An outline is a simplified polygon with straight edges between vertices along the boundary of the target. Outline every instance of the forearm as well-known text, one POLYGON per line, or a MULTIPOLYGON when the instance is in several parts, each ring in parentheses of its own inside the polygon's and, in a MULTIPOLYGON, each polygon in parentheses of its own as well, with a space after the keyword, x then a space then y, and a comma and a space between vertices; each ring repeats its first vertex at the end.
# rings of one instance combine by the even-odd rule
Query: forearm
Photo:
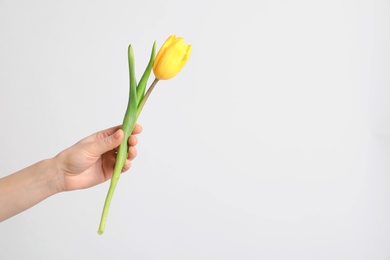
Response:
POLYGON ((47 159, 39 162, 15 173, 0 179, 0 222, 13 216, 31 207, 52 195, 60 191, 59 183, 61 183, 61 176, 57 171, 53 159, 47 159))

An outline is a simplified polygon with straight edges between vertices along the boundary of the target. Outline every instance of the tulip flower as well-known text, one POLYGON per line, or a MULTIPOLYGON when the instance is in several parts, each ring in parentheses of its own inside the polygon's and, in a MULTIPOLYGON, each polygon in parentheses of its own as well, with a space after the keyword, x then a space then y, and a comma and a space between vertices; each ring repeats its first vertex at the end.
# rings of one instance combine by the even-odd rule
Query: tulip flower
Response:
POLYGON ((153 71, 157 79, 162 80, 167 80, 172 78, 181 70, 188 60, 191 54, 192 46, 185 43, 183 38, 177 37, 175 35, 171 35, 165 42, 159 51, 155 59, 153 66, 153 71))
POLYGON ((165 80, 173 78, 183 67, 189 58, 191 51, 191 45, 185 44, 183 38, 178 38, 174 35, 171 35, 165 42, 155 58, 155 42, 153 46, 149 62, 139 83, 136 82, 135 75, 134 56, 132 46, 129 44, 128 53, 128 58, 130 82, 130 87, 128 104, 122 126, 124 133, 124 138, 118 149, 114 170, 105 202, 98 231, 99 235, 103 234, 111 201, 124 165, 127 159, 128 153, 128 140, 133 130, 137 120, 149 96, 159 80, 165 80), (147 82, 152 70, 152 68, 156 78, 145 93, 147 82))

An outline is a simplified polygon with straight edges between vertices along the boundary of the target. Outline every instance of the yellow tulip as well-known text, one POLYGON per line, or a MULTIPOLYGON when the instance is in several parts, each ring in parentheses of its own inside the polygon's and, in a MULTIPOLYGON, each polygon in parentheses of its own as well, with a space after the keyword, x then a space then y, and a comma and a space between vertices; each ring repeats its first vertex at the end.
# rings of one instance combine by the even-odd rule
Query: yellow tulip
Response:
POLYGON ((110 186, 106 197, 99 227, 98 234, 103 234, 111 201, 124 165, 128 156, 128 139, 132 132, 139 116, 146 102, 159 80, 165 80, 173 78, 183 67, 188 60, 191 52, 192 46, 185 43, 183 38, 179 38, 172 34, 165 42, 155 57, 155 43, 153 47, 149 62, 139 83, 136 82, 135 75, 134 55, 132 45, 128 46, 128 56, 130 85, 128 105, 124 118, 122 126, 125 135, 116 155, 115 165, 111 180, 110 186), (155 75, 154 80, 145 93, 147 81, 151 73, 152 67, 155 75))
POLYGON ((167 80, 173 78, 181 70, 188 60, 191 54, 192 46, 185 43, 183 38, 177 37, 175 35, 171 35, 165 42, 159 51, 154 61, 153 67, 153 71, 155 75, 158 80, 167 80))

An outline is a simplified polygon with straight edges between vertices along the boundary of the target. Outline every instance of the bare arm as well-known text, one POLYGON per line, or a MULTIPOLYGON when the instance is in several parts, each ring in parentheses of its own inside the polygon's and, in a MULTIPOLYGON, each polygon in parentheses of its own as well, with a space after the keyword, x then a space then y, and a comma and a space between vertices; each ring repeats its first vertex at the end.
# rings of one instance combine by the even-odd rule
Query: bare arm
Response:
POLYGON ((60 191, 58 176, 55 170, 55 166, 53 160, 44 160, 15 173, 0 179, 0 222, 34 205, 48 197, 60 191))

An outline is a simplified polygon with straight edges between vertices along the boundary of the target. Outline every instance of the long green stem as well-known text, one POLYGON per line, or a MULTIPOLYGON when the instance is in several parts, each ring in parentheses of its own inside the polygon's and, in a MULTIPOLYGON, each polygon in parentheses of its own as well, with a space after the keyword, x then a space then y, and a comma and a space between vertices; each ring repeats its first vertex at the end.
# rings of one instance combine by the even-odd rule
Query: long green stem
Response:
MULTIPOLYGON (((116 161, 113 174, 111 180, 109 189, 106 198, 103 210, 99 227, 98 232, 99 235, 103 234, 105 229, 105 225, 107 220, 108 213, 113 195, 115 190, 122 171, 124 165, 127 159, 128 153, 128 140, 129 136, 130 135, 126 134, 125 135, 122 142, 119 147, 117 154, 116 161)), ((130 134, 133 130, 135 125, 135 119, 133 122, 128 125, 128 129, 131 129, 130 134)))
POLYGON ((106 198, 98 231, 99 235, 103 234, 105 229, 105 225, 107 220, 108 213, 112 198, 124 165, 127 159, 128 153, 128 140, 133 130, 136 123, 137 116, 137 95, 136 90, 137 84, 135 78, 134 60, 134 56, 131 44, 128 49, 129 72, 130 78, 130 88, 129 99, 127 108, 122 126, 124 133, 124 137, 119 147, 117 155, 113 174, 111 180, 109 189, 106 198))
POLYGON ((106 198, 101 218, 100 225, 98 231, 99 235, 103 234, 105 229, 105 225, 107 220, 108 213, 113 195, 117 185, 123 166, 126 161, 128 154, 127 152, 128 148, 128 139, 132 132, 134 128, 136 122, 146 102, 159 80, 156 77, 153 82, 150 87, 149 87, 137 109, 137 112, 134 120, 132 115, 135 108, 129 104, 126 113, 123 125, 125 136, 122 142, 119 147, 116 159, 116 162, 109 189, 106 198), (130 134, 125 134, 129 132, 130 134))
POLYGON ((99 235, 103 234, 105 229, 108 213, 112 199, 115 190, 121 173, 128 156, 128 140, 135 126, 137 120, 147 100, 158 81, 156 77, 144 96, 146 83, 149 77, 152 67, 155 55, 155 43, 154 43, 149 63, 138 86, 135 78, 134 59, 133 49, 129 44, 128 53, 130 83, 130 88, 129 99, 127 108, 122 126, 124 133, 124 137, 119 147, 117 154, 116 161, 108 192, 106 197, 98 231, 99 235))

